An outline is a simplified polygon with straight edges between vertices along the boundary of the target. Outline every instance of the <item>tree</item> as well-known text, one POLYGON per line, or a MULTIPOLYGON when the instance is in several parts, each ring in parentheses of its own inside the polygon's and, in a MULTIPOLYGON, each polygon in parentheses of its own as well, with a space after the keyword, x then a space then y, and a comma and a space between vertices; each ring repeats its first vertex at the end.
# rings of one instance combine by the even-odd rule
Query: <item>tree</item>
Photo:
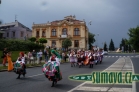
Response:
POLYGON ((39 41, 41 44, 47 43, 47 40, 44 38, 40 38, 39 41))
POLYGON ((107 51, 107 45, 105 41, 104 45, 104 49, 103 47, 104 51, 107 51))
POLYGON ((115 48, 112 38, 110 42, 109 49, 110 51, 114 51, 115 49, 115 48))
POLYGON ((72 46, 72 41, 68 38, 67 37, 64 41, 63 39, 62 46, 63 47, 68 50, 68 47, 72 46))
POLYGON ((129 37, 129 42, 131 46, 132 46, 134 50, 139 51, 139 26, 135 27, 137 28, 130 28, 128 33, 129 37))
POLYGON ((32 37, 28 39, 32 42, 35 42, 36 40, 36 38, 34 37, 32 37))
POLYGON ((92 48, 92 44, 96 41, 94 37, 95 35, 89 32, 88 37, 88 42, 90 51, 92 48))

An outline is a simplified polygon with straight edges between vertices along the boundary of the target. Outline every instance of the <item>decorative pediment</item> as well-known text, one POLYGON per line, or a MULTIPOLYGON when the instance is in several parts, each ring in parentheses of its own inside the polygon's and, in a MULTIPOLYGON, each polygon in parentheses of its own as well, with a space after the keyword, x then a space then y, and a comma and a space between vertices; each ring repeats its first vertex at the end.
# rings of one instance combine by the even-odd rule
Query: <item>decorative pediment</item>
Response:
POLYGON ((71 23, 69 21, 65 20, 64 20, 58 24, 60 25, 58 26, 64 26, 71 25, 71 23))

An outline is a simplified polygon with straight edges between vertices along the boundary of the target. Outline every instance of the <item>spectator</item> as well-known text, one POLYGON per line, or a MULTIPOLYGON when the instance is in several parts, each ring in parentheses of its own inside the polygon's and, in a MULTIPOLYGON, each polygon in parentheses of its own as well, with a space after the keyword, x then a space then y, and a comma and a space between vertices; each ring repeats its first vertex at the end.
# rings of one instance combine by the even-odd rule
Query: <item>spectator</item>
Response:
POLYGON ((25 60, 25 64, 27 64, 28 56, 27 57, 27 52, 24 53, 25 60))
POLYGON ((45 62, 48 62, 48 57, 49 53, 46 49, 44 52, 45 62))
POLYGON ((39 55, 39 63, 41 63, 42 59, 42 54, 43 56, 42 50, 40 50, 39 55))
POLYGON ((31 52, 28 53, 29 64, 31 64, 31 61, 33 61, 33 57, 31 52))
POLYGON ((36 62, 37 58, 37 54, 35 50, 34 49, 32 53, 34 64, 36 62))

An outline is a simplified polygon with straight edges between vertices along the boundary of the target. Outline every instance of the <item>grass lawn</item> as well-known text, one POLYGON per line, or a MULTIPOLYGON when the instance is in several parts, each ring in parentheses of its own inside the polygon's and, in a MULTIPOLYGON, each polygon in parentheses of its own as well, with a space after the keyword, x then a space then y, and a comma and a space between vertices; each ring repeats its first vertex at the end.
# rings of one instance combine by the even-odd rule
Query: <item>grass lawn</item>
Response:
MULTIPOLYGON (((20 54, 18 53, 22 51, 10 51, 12 52, 12 60, 14 63, 17 59, 19 55, 20 54)), ((1 55, 2 57, 2 51, 0 51, 0 63, 1 65, 2 61, 1 55)), ((24 50, 23 52, 25 52, 24 50)), ((28 52, 27 50, 26 52, 28 52)))
MULTIPOLYGON (((43 63, 39 64, 26 64, 27 69, 28 67, 39 66, 43 66, 45 64, 43 63)), ((0 70, 7 69, 8 69, 8 66, 4 67, 6 66, 0 66, 0 70)))

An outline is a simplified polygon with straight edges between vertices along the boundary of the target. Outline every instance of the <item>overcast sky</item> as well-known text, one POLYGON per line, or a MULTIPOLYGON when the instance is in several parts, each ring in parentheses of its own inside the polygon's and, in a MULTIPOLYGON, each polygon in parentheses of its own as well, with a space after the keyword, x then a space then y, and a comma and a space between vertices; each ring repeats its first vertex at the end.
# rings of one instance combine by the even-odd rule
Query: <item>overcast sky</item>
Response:
POLYGON ((89 21, 92 21, 92 25, 88 25, 89 29, 90 32, 94 34, 98 34, 100 35, 96 37, 98 44, 98 45, 102 47, 102 43, 106 42, 108 47, 111 39, 113 39, 115 46, 115 47, 119 47, 122 38, 128 38, 128 37, 127 33, 130 27, 131 28, 136 27, 139 23, 139 0, 2 0, 2 2, 0 6, 0 19, 1 19, 3 23, 9 23, 15 21, 15 15, 17 15, 17 20, 26 26, 32 29, 32 26, 33 22, 38 23, 46 23, 47 21, 62 20, 65 16, 74 15, 76 16, 76 19, 81 20, 85 19, 86 22, 89 23, 89 21))

